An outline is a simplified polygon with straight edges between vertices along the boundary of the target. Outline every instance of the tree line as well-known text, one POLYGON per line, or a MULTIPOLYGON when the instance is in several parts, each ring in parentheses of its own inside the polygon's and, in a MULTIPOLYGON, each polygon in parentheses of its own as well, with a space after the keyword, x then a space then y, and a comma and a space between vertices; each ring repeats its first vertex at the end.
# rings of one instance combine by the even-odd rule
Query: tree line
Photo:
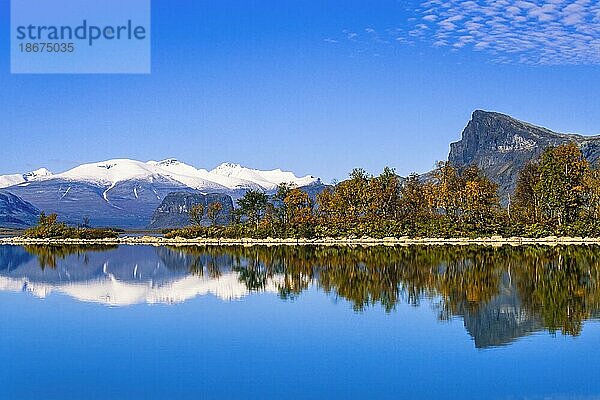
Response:
MULTIPOLYGON (((274 195, 270 196, 260 191, 250 190, 239 201, 229 224, 225 226, 195 226, 169 232, 168 236, 194 237, 205 236, 238 237, 340 237, 344 236, 397 237, 447 237, 489 235, 518 236, 548 236, 553 235, 596 236, 600 235, 600 170, 592 168, 577 145, 571 143, 545 149, 539 158, 528 163, 520 172, 515 192, 509 198, 508 204, 501 204, 497 185, 485 176, 477 166, 457 167, 447 162, 440 162, 434 171, 424 177, 413 174, 403 180, 392 169, 386 167, 379 176, 368 175, 363 169, 355 169, 350 174, 349 179, 328 187, 314 198, 301 189, 287 184, 280 185, 274 195)), ((215 220, 214 205, 211 220, 215 220)))
POLYGON ((29 228, 23 232, 23 236, 28 238, 43 239, 62 239, 66 238, 77 239, 96 239, 117 238, 119 234, 118 230, 114 229, 96 228, 89 227, 89 218, 85 217, 83 223, 76 226, 71 226, 63 222, 58 222, 58 215, 54 213, 47 215, 41 211, 37 225, 29 228))

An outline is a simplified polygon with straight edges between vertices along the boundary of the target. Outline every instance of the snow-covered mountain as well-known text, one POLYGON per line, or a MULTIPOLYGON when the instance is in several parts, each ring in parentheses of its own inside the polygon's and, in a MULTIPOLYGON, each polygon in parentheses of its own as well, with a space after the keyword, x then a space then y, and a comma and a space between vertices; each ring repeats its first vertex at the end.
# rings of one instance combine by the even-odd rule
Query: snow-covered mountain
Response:
POLYGON ((150 181, 163 178, 168 178, 194 189, 203 190, 220 190, 253 189, 269 191, 275 189, 280 183, 291 183, 301 187, 315 183, 319 180, 312 176, 298 177, 293 173, 278 169, 267 171, 247 168, 238 164, 224 163, 210 171, 203 169, 199 169, 174 159, 144 162, 127 159, 115 159, 95 163, 83 164, 65 172, 53 175, 49 170, 42 168, 32 172, 24 174, 0 175, 0 189, 28 182, 56 179, 84 182, 104 186, 112 186, 123 181, 138 180, 145 180, 150 181))
POLYGON ((320 180, 312 176, 298 177, 293 173, 280 170, 263 171, 244 167, 237 164, 225 163, 210 171, 197 168, 174 159, 145 162, 127 159, 115 159, 95 163, 83 164, 65 172, 53 174, 44 168, 27 174, 8 175, 0 176, 0 187, 4 186, 8 191, 48 213, 55 212, 64 220, 71 222, 80 222, 87 216, 94 226, 115 226, 127 228, 142 228, 148 225, 154 211, 169 193, 178 192, 214 193, 227 194, 237 199, 250 189, 273 192, 280 183, 288 183, 300 187, 311 185, 320 185, 320 180))
POLYGON ((40 180, 50 177, 52 174, 50 171, 44 168, 39 169, 28 173, 22 174, 0 175, 0 188, 4 188, 26 182, 40 180))
POLYGON ((236 188, 248 184, 245 182, 251 182, 267 190, 272 190, 282 183, 292 183, 299 187, 307 186, 313 184, 318 181, 314 176, 297 177, 291 172, 287 172, 279 169, 268 171, 263 171, 244 167, 238 164, 224 163, 209 172, 211 177, 219 176, 227 179, 221 181, 233 183, 237 181, 236 188))

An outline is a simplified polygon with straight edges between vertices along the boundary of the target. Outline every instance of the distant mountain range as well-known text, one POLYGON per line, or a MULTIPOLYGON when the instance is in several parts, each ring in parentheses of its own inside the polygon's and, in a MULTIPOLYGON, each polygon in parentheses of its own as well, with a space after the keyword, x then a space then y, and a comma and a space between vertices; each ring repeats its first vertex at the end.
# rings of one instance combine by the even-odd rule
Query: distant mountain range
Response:
MULTIPOLYGON (((0 188, 48 213, 58 213, 62 220, 73 223, 81 222, 87 216, 93 226, 113 226, 125 228, 144 228, 148 226, 154 213, 165 197, 174 192, 186 192, 202 194, 225 194, 235 199, 239 198, 249 189, 260 190, 271 194, 280 183, 289 183, 300 187, 321 185, 320 180, 312 176, 298 177, 293 173, 280 170, 263 171, 244 167, 237 164, 226 163, 210 171, 199 169, 173 159, 144 162, 126 159, 116 159, 97 163, 85 164, 59 174, 53 174, 44 168, 24 175, 8 175, 0 176, 0 188)), ((8 210, 0 208, 0 216, 7 214, 8 210)))
POLYGON ((127 159, 115 159, 96 163, 84 164, 62 173, 54 174, 44 168, 24 174, 0 175, 0 188, 19 186, 24 187, 34 183, 60 180, 72 182, 82 182, 102 187, 107 187, 109 191, 120 183, 128 181, 170 181, 197 190, 208 192, 256 189, 267 191, 275 189, 281 182, 289 182, 301 187, 315 183, 320 180, 312 176, 298 177, 291 172, 283 171, 279 169, 267 171, 247 168, 238 164, 224 163, 210 171, 196 168, 174 159, 169 159, 157 162, 153 161, 144 162, 127 159))
MULTIPOLYGON (((244 167, 237 164, 225 163, 212 170, 198 169, 174 159, 144 162, 126 159, 117 159, 82 165, 62 173, 54 174, 43 168, 29 173, 0 176, 1 195, 0 200, 0 227, 26 226, 36 219, 40 210, 58 213, 62 220, 73 223, 81 222, 87 216, 93 226, 114 226, 126 228, 146 228, 152 222, 153 227, 170 226, 183 220, 184 215, 169 215, 169 210, 187 205, 191 197, 185 193, 204 195, 213 194, 230 196, 234 202, 251 188, 272 194, 280 183, 290 183, 305 190, 313 197, 325 187, 318 178, 311 176, 298 177, 293 173, 280 170, 263 171, 244 167), (179 193, 164 203, 165 198, 171 193, 179 193)), ((569 142, 579 145, 585 157, 594 165, 600 164, 600 136, 586 136, 559 133, 521 121, 500 113, 476 110, 463 132, 460 140, 450 145, 449 162, 458 167, 476 164, 492 180, 499 184, 499 193, 504 204, 508 203, 508 194, 514 191, 519 172, 527 162, 538 157, 545 148, 569 142)))

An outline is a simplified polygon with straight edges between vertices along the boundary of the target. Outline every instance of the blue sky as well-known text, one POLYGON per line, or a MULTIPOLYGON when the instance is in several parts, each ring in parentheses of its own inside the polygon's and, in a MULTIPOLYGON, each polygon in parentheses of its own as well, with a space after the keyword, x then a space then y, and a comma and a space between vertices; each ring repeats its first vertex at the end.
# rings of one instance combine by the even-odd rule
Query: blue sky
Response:
POLYGON ((152 75, 11 75, 9 57, 9 5, 5 0, 0 2, 0 82, 0 174, 24 172, 44 166, 58 173, 81 163, 123 157, 145 160, 174 157, 198 167, 211 168, 227 160, 260 169, 279 168, 341 180, 353 167, 362 167, 375 174, 388 164, 402 174, 425 171, 447 156, 449 142, 457 140, 473 109, 496 110, 559 131, 600 134, 600 39, 598 2, 589 0, 369 1, 320 1, 298 0, 282 1, 182 0, 175 3, 164 0, 152 1, 152 75))

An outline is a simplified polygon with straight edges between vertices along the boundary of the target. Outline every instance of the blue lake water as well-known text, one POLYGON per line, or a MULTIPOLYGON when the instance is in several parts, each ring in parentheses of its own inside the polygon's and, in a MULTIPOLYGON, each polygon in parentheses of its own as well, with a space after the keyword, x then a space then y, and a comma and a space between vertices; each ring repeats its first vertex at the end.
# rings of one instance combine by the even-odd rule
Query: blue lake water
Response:
POLYGON ((133 246, 83 248, 0 246, 0 399, 207 399, 422 398, 493 399, 600 398, 600 323, 600 249, 592 248, 354 248, 176 248, 133 246))

